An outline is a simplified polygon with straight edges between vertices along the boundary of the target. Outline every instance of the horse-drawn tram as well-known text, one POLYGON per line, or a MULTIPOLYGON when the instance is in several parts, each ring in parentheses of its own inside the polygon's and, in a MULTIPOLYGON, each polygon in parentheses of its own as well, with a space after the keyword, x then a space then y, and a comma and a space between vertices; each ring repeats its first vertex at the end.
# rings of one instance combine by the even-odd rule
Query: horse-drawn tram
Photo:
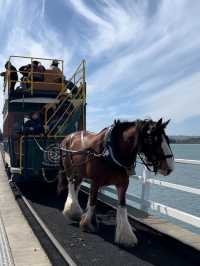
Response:
POLYGON ((11 56, 5 66, 6 70, 4 78, 4 96, 5 98, 3 112, 3 126, 4 150, 9 156, 9 162, 8 167, 13 177, 18 178, 18 182, 33 179, 38 180, 41 176, 45 179, 50 181, 55 178, 59 163, 59 144, 65 134, 78 130, 85 129, 85 104, 86 93, 85 70, 85 60, 82 61, 71 78, 67 80, 64 75, 63 70, 64 64, 62 60, 57 60, 42 58, 11 56))
MULTIPOLYGON (((3 111, 3 133, 4 139, 0 164, 1 168, 0 179, 0 265, 39 265, 122 265, 126 266, 131 265, 177 265, 187 266, 197 265, 198 259, 198 245, 192 245, 198 242, 196 235, 169 223, 150 216, 145 212, 126 205, 126 197, 130 200, 132 196, 126 194, 130 174, 133 173, 137 155, 141 158, 141 162, 151 171, 167 175, 173 170, 173 155, 165 131, 168 122, 147 120, 138 120, 131 122, 124 122, 116 121, 109 127, 104 129, 97 134, 86 132, 86 97, 85 60, 82 61, 71 78, 67 79, 64 75, 63 60, 28 57, 11 56, 5 66, 6 71, 1 73, 4 78, 4 89, 5 99, 3 111), (100 188, 111 185, 116 185, 118 200, 106 195, 100 188), (58 183, 57 191, 62 192, 62 196, 58 196, 54 184, 58 183), (91 182, 80 184, 87 179, 91 182), (5 164, 7 172, 3 169, 5 164), (184 236, 187 240, 182 242, 184 236)), ((112 192, 113 188, 107 190, 112 192)))

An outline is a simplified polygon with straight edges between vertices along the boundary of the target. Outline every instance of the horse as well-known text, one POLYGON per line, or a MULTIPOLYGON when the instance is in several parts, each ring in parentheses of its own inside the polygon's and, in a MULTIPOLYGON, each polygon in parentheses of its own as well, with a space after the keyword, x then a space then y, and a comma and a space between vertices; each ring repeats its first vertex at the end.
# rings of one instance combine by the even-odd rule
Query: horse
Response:
POLYGON ((60 192, 68 187, 68 193, 63 212, 65 216, 71 219, 80 221, 80 227, 83 231, 92 232, 96 232, 98 225, 96 218, 96 211, 95 211, 99 189, 104 186, 115 185, 117 190, 118 200, 118 205, 116 219, 116 225, 115 242, 121 245, 128 246, 135 246, 138 241, 128 220, 126 204, 126 193, 129 183, 129 175, 133 172, 138 154, 147 168, 156 174, 159 173, 165 176, 170 174, 173 170, 174 166, 174 159, 172 151, 169 144, 169 140, 164 130, 170 121, 164 122, 161 119, 156 122, 150 119, 145 120, 127 121, 117 120, 109 127, 103 129, 97 134, 85 131, 74 132, 66 136, 61 143, 60 148, 61 167, 58 177, 58 191, 60 192), (87 207, 84 213, 78 203, 78 194, 81 182, 85 178, 90 180, 90 188, 87 207))

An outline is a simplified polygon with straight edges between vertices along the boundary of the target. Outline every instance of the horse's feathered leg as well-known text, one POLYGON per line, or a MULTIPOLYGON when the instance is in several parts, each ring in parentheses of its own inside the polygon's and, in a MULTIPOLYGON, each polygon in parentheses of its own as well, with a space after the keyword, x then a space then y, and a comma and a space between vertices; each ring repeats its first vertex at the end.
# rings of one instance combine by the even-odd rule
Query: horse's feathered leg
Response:
POLYGON ((67 200, 66 200, 64 208, 63 213, 65 216, 70 218, 71 219, 76 220, 80 220, 82 214, 82 210, 79 204, 78 199, 78 192, 80 183, 78 184, 76 183, 76 179, 68 178, 68 193, 67 200))
POLYGON ((125 200, 126 193, 127 187, 128 189, 128 183, 127 185, 123 185, 117 186, 118 197, 119 203, 117 211, 117 224, 116 229, 115 242, 122 245, 129 246, 135 246, 137 243, 138 242, 136 237, 128 220, 126 204, 126 198, 125 200))
POLYGON ((92 181, 89 195, 88 202, 87 206, 86 211, 82 216, 80 223, 80 226, 83 231, 92 232, 96 232, 97 228, 96 212, 95 208, 96 208, 97 195, 98 193, 99 185, 94 182, 96 181, 92 181))

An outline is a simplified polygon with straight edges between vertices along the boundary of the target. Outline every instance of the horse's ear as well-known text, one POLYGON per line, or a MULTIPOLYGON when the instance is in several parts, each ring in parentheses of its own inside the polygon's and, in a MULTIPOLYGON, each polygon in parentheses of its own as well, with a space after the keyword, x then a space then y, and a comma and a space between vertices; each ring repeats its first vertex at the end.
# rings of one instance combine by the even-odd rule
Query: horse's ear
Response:
POLYGON ((170 121, 170 119, 168 120, 161 125, 163 126, 161 127, 166 128, 170 121))
POLYGON ((115 125, 119 124, 120 120, 119 119, 115 119, 114 122, 114 126, 117 126, 115 125))
POLYGON ((162 126, 162 118, 160 118, 156 124, 157 129, 158 128, 162 126))

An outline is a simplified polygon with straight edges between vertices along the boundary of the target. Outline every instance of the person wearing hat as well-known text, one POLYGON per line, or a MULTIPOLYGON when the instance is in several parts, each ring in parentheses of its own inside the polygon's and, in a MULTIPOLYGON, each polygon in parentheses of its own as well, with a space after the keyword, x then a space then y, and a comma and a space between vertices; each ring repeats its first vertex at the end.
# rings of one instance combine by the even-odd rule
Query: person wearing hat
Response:
POLYGON ((18 80, 18 78, 17 69, 12 65, 10 61, 7 61, 5 65, 5 67, 6 71, 0 73, 0 76, 3 76, 4 78, 4 83, 5 85, 7 80, 8 81, 9 91, 9 96, 13 96, 14 92, 15 85, 18 80))
POLYGON ((55 70, 59 72, 61 72, 60 68, 58 67, 59 63, 58 60, 54 59, 51 64, 50 67, 51 70, 55 70))

